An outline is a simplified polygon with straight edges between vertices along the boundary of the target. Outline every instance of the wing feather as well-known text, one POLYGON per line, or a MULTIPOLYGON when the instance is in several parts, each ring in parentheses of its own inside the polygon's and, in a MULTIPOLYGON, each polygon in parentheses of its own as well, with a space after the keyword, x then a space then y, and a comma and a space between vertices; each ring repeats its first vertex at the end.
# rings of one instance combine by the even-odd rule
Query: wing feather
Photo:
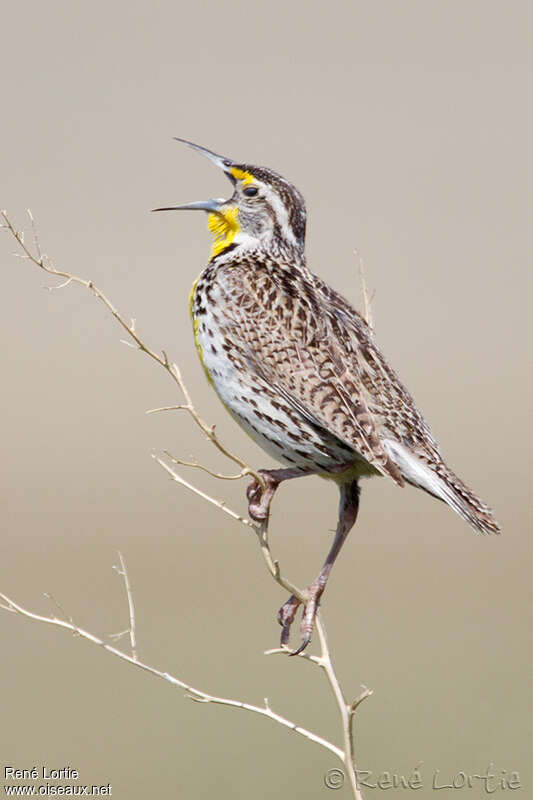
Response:
POLYGON ((498 532, 500 528, 488 508, 445 464, 428 426, 407 390, 387 363, 375 343, 372 331, 358 312, 341 296, 301 264, 284 264, 263 254, 244 256, 241 261, 218 269, 216 284, 223 300, 224 320, 232 345, 247 368, 288 403, 293 411, 308 423, 333 435, 364 458, 379 472, 390 475, 399 485, 409 482, 444 500, 474 527, 485 532, 498 532))
POLYGON ((314 425, 324 428, 356 451, 381 473, 389 475, 401 486, 405 481, 383 445, 367 400, 361 390, 361 361, 356 339, 326 297, 319 297, 313 282, 299 275, 289 277, 273 270, 253 270, 253 280, 249 280, 251 270, 234 266, 218 279, 225 290, 223 298, 226 322, 231 321, 233 341, 240 341, 248 369, 255 372, 289 402, 292 408, 314 425))

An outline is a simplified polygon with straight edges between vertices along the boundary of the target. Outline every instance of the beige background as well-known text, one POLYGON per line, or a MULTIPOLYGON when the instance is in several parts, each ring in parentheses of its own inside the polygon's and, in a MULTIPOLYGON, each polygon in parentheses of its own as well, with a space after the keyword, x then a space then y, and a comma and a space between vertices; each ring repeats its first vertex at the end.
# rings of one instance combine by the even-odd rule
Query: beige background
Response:
MULTIPOLYGON (((38 220, 44 247, 60 266, 95 280, 152 344, 179 361, 199 407, 227 442, 258 467, 270 462, 234 425, 207 386, 194 353, 187 311, 188 288, 206 260, 210 241, 201 215, 149 215, 151 207, 223 195, 230 186, 211 164, 171 140, 172 135, 190 138, 231 157, 271 166, 295 182, 309 203, 308 252, 310 266, 360 306, 354 247, 366 261, 378 341, 425 413, 451 464, 495 509, 505 531, 501 538, 477 537, 456 514, 423 494, 380 479, 365 485, 359 523, 333 575, 324 610, 340 674, 350 696, 364 683, 376 690, 358 716, 357 751, 362 768, 408 774, 422 761, 423 797, 484 797, 482 789, 432 791, 434 770, 443 783, 459 772, 518 771, 524 788, 512 796, 531 797, 530 313, 531 281, 532 89, 531 8, 526 2, 227 2, 46 2, 4 3, 1 35, 2 143, 0 204, 24 227, 27 206, 38 220)), ((111 569, 119 547, 127 559, 135 592, 141 657, 208 690, 272 706, 325 735, 339 738, 329 690, 306 663, 261 655, 278 641, 275 611, 285 598, 266 576, 255 542, 246 532, 168 481, 149 456, 165 448, 223 466, 182 416, 145 416, 145 409, 178 401, 170 380, 147 359, 120 344, 118 326, 87 292, 71 287, 51 294, 41 288, 52 283, 30 265, 12 257, 13 241, 1 233, 2 447, 0 588, 36 610, 53 611, 41 593, 50 591, 77 623, 103 635, 127 627, 121 583, 111 569)), ((0 761, 11 766, 76 767, 83 783, 111 783, 116 798, 327 796, 322 774, 336 763, 326 752, 262 719, 227 709, 194 705, 162 683, 65 634, 2 614, 0 761)), ((303 585, 314 576, 325 554, 338 503, 332 486, 313 478, 283 488, 276 502, 272 530, 274 548, 287 572, 303 585)), ((195 476, 205 488, 244 510, 244 487, 195 476)))

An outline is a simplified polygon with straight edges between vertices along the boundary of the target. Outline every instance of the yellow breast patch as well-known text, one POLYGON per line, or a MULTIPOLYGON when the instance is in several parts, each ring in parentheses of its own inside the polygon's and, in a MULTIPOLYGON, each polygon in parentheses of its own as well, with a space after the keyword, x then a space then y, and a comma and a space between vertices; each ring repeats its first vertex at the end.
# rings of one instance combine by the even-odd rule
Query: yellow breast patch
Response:
POLYGON ((210 384, 212 384, 212 378, 208 370, 204 360, 201 343, 199 337, 199 332, 200 322, 198 318, 195 318, 193 311, 194 303, 194 297, 197 285, 201 277, 202 272, 193 283, 189 297, 189 312, 192 323, 194 340, 195 346, 202 366, 207 379, 210 384))

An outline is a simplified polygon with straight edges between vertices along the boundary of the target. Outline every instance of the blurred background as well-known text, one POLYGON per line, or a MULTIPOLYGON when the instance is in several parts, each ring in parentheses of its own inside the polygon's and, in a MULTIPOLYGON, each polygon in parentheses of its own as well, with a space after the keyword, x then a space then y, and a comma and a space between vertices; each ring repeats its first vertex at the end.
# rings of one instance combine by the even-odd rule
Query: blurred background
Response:
MULTIPOLYGON (((272 167, 294 182, 308 200, 308 264, 361 308, 355 248, 365 261, 378 343, 423 410, 451 466, 493 507, 505 533, 502 537, 477 537, 453 511, 413 488, 401 491, 386 479, 364 483, 360 518, 334 570, 322 607, 338 672, 350 698, 365 684, 375 691, 358 711, 356 732, 358 763, 365 770, 409 775, 420 764, 424 797, 433 796, 432 781, 450 784, 459 773, 483 774, 492 762, 496 786, 517 770, 524 798, 531 793, 531 373, 530 354, 532 215, 531 6, 525 2, 293 2, 30 2, 2 8, 2 142, 0 205, 29 236, 27 207, 37 219, 43 248, 59 267, 95 281, 151 345, 179 362, 199 410, 231 447, 258 468, 273 463, 237 428, 208 387, 194 353, 187 307, 189 287, 206 262, 211 243, 201 214, 149 214, 152 207, 226 195, 230 184, 208 161, 171 140, 174 135, 191 139, 232 158, 272 167)), ((146 409, 180 402, 173 383, 150 359, 120 343, 123 333, 100 303, 75 285, 48 293, 54 281, 12 254, 16 244, 4 230, 0 238, 2 374, 0 426, 2 443, 0 589, 37 612, 57 613, 42 592, 49 592, 77 624, 103 636, 128 627, 123 585, 111 567, 124 552, 136 601, 140 658, 205 690, 260 704, 266 695, 275 710, 340 743, 336 710, 322 677, 306 662, 262 653, 278 643, 277 610, 286 597, 266 574, 254 536, 169 480, 150 455, 164 449, 227 470, 227 466, 180 413, 146 416, 146 409)), ((72 766, 83 784, 109 784, 118 798, 324 796, 324 772, 338 765, 327 752, 266 720, 231 709, 193 704, 169 686, 66 633, 2 613, 0 761, 19 768, 72 766)), ((286 573, 302 586, 310 582, 322 563, 336 519, 337 489, 315 477, 282 486, 273 509, 272 546, 286 573)), ((185 476, 243 512, 245 484, 221 483, 189 471, 185 476)), ((486 796, 479 780, 467 797, 486 796)))

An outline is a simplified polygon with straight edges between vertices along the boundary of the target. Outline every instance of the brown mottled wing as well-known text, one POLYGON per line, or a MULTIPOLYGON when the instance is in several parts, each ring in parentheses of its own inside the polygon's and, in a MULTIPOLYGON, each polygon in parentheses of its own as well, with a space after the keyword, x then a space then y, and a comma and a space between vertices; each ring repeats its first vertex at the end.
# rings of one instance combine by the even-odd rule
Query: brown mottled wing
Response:
POLYGON ((364 396, 378 431, 386 431, 414 451, 437 463, 441 461, 440 451, 423 416, 417 408, 413 399, 394 371, 385 360, 375 343, 371 329, 357 311, 355 311, 345 299, 317 277, 313 276, 314 284, 329 306, 335 308, 335 316, 340 324, 339 334, 350 349, 357 349, 358 372, 364 396))
MULTIPOLYGON (((364 371, 363 358, 357 330, 349 325, 348 303, 340 313, 333 302, 322 289, 321 283, 308 273, 293 268, 254 262, 231 267, 218 276, 223 293, 225 320, 231 327, 231 337, 240 347, 248 367, 265 380, 311 423, 324 428, 354 449, 381 473, 390 475, 401 486, 404 481, 398 469, 384 450, 369 403, 372 393, 367 391, 361 376, 364 371)), ((350 308, 351 315, 357 314, 350 308)))

